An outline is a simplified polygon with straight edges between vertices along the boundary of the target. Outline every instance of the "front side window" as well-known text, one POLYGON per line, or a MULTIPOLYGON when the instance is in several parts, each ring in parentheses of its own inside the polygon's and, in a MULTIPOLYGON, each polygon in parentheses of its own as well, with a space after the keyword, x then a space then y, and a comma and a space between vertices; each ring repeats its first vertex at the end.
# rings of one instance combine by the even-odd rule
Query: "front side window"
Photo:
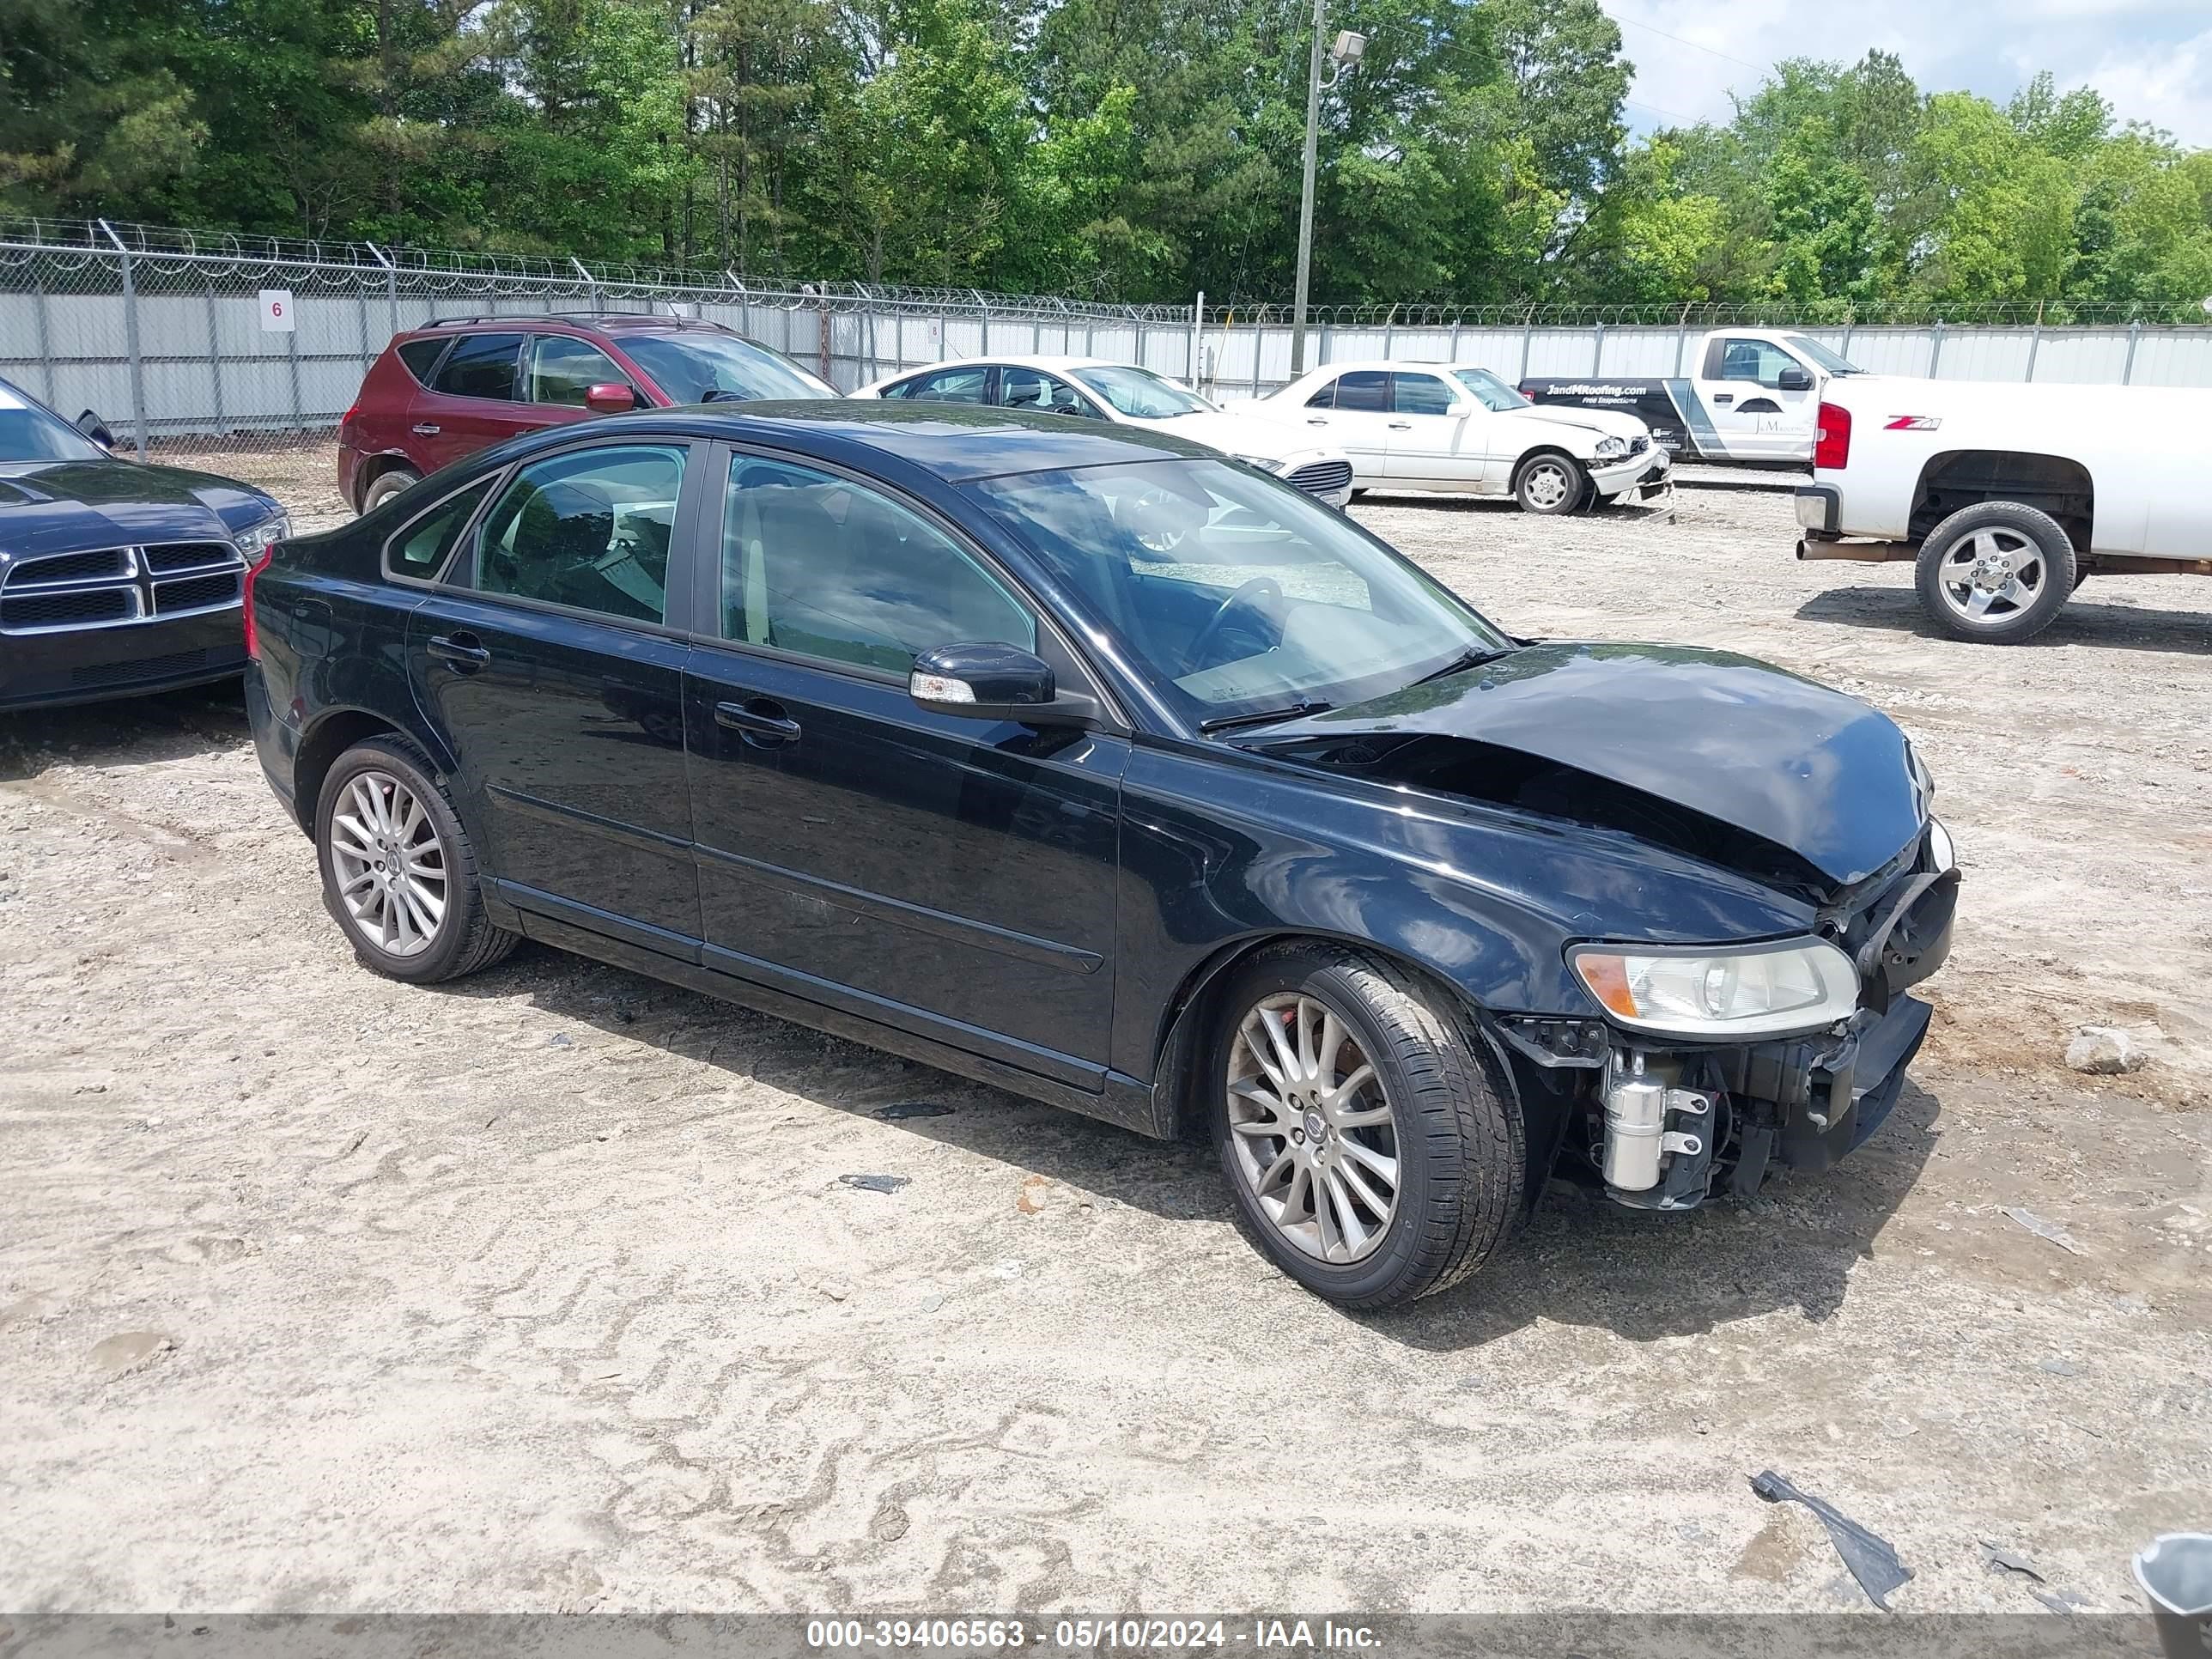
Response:
POLYGON ((511 401, 517 397, 517 367, 523 338, 519 333, 468 335, 456 341, 436 374, 432 389, 449 395, 491 400, 511 401))
POLYGON ((483 592, 541 601, 628 620, 663 623, 669 550, 687 451, 682 446, 641 445, 599 447, 557 455, 522 468, 489 510, 477 540, 476 586, 483 592))
POLYGON ((1394 410, 1401 414, 1448 416, 1453 404, 1453 395, 1443 381, 1432 375, 1400 373, 1394 375, 1394 410))
POLYGON ((988 402, 989 368, 981 366, 967 366, 939 371, 906 383, 902 394, 912 400, 979 404, 988 402))
POLYGON ((1530 400, 1492 372, 1479 367, 1454 369, 1454 377, 1489 410, 1498 412, 1533 406, 1530 400))
POLYGON ((1341 375, 1337 383, 1334 407, 1340 410, 1386 412, 1389 407, 1389 374, 1375 371, 1352 371, 1341 375))
POLYGON ((672 404, 681 405, 729 401, 819 399, 840 395, 827 382, 786 356, 735 335, 702 329, 663 334, 622 333, 620 349, 657 384, 672 404))
POLYGON ((1765 341, 1730 337, 1721 343, 1721 365, 1717 380, 1752 382, 1771 389, 1778 387, 1783 370, 1802 367, 1790 354, 1765 341))
POLYGON ((532 344, 529 373, 529 394, 534 403, 582 408, 591 386, 601 384, 630 385, 629 380, 605 353, 589 342, 567 336, 538 336, 532 344))
POLYGON ((1194 723, 1206 726, 1363 700, 1390 691, 1470 657, 1506 650, 1511 642, 1451 594, 1331 510, 1292 488, 1220 461, 1182 459, 988 479, 969 487, 1125 644, 1138 666, 1194 723))
POLYGON ((1049 412, 1091 413, 1089 407, 1072 386, 1052 374, 1034 368, 1007 367, 1000 369, 998 403, 1006 407, 1049 412))
POLYGON ((920 651, 951 643, 1003 642, 1034 650, 1037 634, 1032 616, 996 578, 928 520, 869 489, 805 466, 740 455, 732 461, 726 515, 721 592, 724 637, 842 665, 905 675, 920 651))
POLYGON ((1125 416, 1138 420, 1163 420, 1213 410, 1214 405, 1152 370, 1127 365, 1097 365, 1075 370, 1076 377, 1125 416))
POLYGON ((489 480, 459 493, 402 530, 388 544, 389 568, 394 574, 424 579, 432 577, 445 566, 446 559, 489 488, 489 480))

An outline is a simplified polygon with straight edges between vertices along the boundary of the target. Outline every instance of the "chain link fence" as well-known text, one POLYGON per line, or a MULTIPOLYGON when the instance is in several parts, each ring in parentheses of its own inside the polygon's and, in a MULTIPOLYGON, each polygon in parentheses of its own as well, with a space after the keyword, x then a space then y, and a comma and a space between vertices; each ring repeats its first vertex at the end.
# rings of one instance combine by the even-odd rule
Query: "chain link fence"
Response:
MULTIPOLYGON (((295 501, 320 490, 335 500, 334 434, 365 373, 393 334, 450 318, 617 312, 674 314, 716 321, 804 362, 844 391, 909 367, 988 354, 1076 355, 1143 364, 1225 398, 1264 396, 1291 378, 1289 308, 1257 305, 1124 306, 1048 298, 846 283, 760 284, 735 273, 674 272, 547 257, 473 254, 202 233, 93 221, 0 220, 0 376, 73 417, 91 410, 141 457, 251 478, 295 501)), ((1966 379, 2212 386, 2212 327, 2190 307, 1824 307, 1810 316, 1778 307, 1322 306, 1309 312, 1307 364, 1367 358, 1483 364, 1512 381, 1528 375, 1680 375, 1698 334, 1727 324, 1795 325, 1875 372, 1966 379)))

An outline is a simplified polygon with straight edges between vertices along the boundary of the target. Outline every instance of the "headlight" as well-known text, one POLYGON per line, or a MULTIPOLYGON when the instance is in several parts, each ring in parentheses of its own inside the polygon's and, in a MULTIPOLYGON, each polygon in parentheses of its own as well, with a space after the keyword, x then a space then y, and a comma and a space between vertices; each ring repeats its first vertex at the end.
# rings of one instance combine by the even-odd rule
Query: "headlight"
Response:
POLYGON ((249 566, 258 565, 275 543, 290 536, 291 529, 288 515, 280 511, 234 538, 234 544, 249 566))
POLYGON ((1631 453, 1627 441, 1617 436, 1608 436, 1600 440, 1595 448, 1595 458, 1600 461, 1624 458, 1631 453))
POLYGON ((1234 458, 1245 464, 1272 474, 1280 474, 1285 469, 1286 463, 1279 459, 1251 455, 1238 455, 1234 458))
POLYGON ((1931 815, 1928 822, 1928 836, 1931 869, 1939 873, 1948 872, 1956 866, 1955 847, 1952 837, 1945 826, 1931 815))
POLYGON ((1570 965, 1586 988, 1617 1023, 1634 1029, 1680 1036, 1722 1039, 1750 1038, 1805 1030, 1850 1018, 1856 1011, 1859 985, 1851 958, 1832 944, 1810 939, 1734 949, 1637 949, 1602 945, 1580 947, 1570 953, 1570 965))

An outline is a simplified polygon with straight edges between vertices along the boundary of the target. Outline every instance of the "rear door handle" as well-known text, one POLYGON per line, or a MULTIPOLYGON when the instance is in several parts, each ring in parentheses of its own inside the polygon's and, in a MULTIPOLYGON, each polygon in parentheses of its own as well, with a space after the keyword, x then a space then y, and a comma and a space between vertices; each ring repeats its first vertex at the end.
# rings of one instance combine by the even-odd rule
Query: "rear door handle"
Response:
POLYGON ((1410 422, 1393 422, 1389 423, 1389 429, 1395 431, 1406 431, 1412 430, 1410 422))
POLYGON ((441 432, 441 426, 433 423, 419 423, 413 426, 411 429, 414 434, 424 436, 439 435, 441 432))
POLYGON ((471 634, 461 632, 452 635, 433 636, 427 641, 427 648, 430 655, 447 663, 459 673, 472 673, 489 663, 492 653, 471 634))
POLYGON ((766 698, 755 698, 744 702, 718 702, 714 714, 717 725, 743 733, 748 741, 771 746, 797 741, 802 730, 799 722, 785 714, 781 706, 766 698))

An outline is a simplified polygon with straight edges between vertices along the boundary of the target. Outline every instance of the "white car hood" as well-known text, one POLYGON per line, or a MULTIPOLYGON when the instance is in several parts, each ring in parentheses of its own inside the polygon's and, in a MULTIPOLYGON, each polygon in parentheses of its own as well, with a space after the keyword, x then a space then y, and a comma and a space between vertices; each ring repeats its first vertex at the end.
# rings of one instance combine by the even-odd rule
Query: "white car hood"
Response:
POLYGON ((1527 408, 1501 411, 1510 418, 1537 421, 1588 430, 1600 436, 1616 436, 1630 440, 1650 435, 1649 427, 1641 418, 1621 411, 1559 405, 1535 404, 1527 408))
POLYGON ((1187 438, 1232 455, 1254 456, 1280 461, 1307 458, 1330 448, 1321 434, 1255 416, 1224 411, 1201 411, 1164 420, 1127 420, 1128 424, 1187 438))

